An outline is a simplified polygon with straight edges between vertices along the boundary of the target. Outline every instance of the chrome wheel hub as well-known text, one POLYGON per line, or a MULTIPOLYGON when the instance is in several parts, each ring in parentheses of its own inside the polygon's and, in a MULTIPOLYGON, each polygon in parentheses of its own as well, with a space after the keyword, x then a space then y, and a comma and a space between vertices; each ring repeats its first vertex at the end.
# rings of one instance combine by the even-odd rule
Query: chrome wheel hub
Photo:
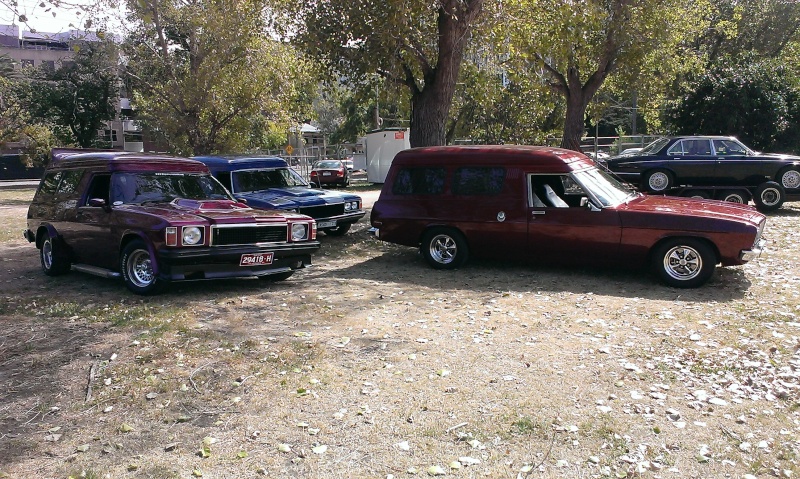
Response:
POLYGON ((130 256, 128 264, 128 275, 132 283, 140 287, 146 287, 153 283, 155 278, 152 267, 150 256, 148 252, 140 250, 136 250, 130 256))
POLYGON ((668 275, 677 280, 689 280, 697 276, 702 271, 702 260, 699 254, 695 249, 685 246, 677 246, 670 249, 666 254, 664 258, 664 268, 668 275))
POLYGON ((789 170, 783 174, 781 178, 781 182, 783 187, 789 189, 793 189, 800 188, 800 172, 793 170, 789 170))
POLYGON ((661 172, 656 172, 649 177, 648 181, 648 185, 652 191, 661 191, 667 188, 668 184, 668 177, 665 173, 661 172))
POLYGON ((447 235, 441 234, 436 236, 431 240, 429 249, 431 258, 432 258, 437 262, 441 264, 449 264, 455 259, 457 252, 457 246, 455 240, 447 235))

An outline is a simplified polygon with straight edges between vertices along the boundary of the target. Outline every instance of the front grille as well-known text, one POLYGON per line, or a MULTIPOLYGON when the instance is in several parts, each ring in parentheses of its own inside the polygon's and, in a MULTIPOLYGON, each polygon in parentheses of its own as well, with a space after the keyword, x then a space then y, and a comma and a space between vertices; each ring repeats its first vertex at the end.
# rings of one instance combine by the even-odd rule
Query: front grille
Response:
POLYGON ((258 226, 215 227, 212 227, 212 231, 211 246, 245 245, 260 243, 279 242, 283 242, 287 241, 287 225, 260 225, 258 226))
POLYGON ((315 219, 322 218, 326 218, 336 216, 344 215, 344 203, 340 203, 338 204, 332 204, 315 206, 305 207, 301 207, 299 213, 309 216, 315 219))

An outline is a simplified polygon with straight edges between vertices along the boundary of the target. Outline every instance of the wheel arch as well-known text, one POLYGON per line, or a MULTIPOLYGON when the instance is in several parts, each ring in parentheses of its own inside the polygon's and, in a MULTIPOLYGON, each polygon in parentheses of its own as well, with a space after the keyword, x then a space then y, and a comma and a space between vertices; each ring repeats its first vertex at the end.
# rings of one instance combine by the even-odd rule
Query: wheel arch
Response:
POLYGON ((129 231, 124 233, 120 241, 119 250, 120 255, 129 244, 134 241, 139 240, 143 242, 154 261, 152 261, 152 266, 154 274, 158 275, 160 272, 160 268, 157 260, 157 256, 153 245, 147 236, 141 232, 135 231, 129 231))
POLYGON ((36 231, 35 242, 37 248, 41 249, 43 241, 46 237, 53 238, 58 238, 59 236, 58 232, 52 224, 47 223, 39 226, 36 231))
POLYGON ((685 238, 700 241, 708 245, 714 254, 716 263, 714 264, 719 264, 721 261, 721 254, 719 249, 713 241, 706 237, 698 235, 684 234, 673 234, 661 238, 649 248, 647 256, 647 265, 651 265, 654 259, 653 256, 660 246, 669 241, 685 238))
POLYGON ((450 224, 444 224, 432 223, 422 228, 417 239, 418 246, 422 247, 423 239, 427 233, 433 229, 441 228, 454 231, 461 235, 469 248, 471 246, 468 237, 463 230, 457 227, 450 224))

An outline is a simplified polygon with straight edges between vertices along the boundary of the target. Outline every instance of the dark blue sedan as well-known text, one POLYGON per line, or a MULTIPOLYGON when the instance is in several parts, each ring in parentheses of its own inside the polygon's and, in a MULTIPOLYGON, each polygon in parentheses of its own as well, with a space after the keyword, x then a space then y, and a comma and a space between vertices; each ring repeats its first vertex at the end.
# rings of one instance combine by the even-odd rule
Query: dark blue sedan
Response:
POLYGON ((751 150, 733 137, 719 136, 681 136, 670 138, 660 138, 636 153, 609 158, 604 163, 609 170, 625 180, 638 185, 646 192, 673 194, 746 203, 752 199, 760 210, 769 211, 779 208, 784 201, 800 199, 800 157, 791 155, 760 153, 751 150))
POLYGON ((339 236, 345 234, 355 222, 364 216, 361 197, 348 193, 310 188, 308 183, 283 160, 277 157, 223 156, 202 156, 193 158, 206 164, 214 176, 239 199, 245 200, 251 207, 294 211, 313 217, 316 221, 318 230, 330 235, 339 236))

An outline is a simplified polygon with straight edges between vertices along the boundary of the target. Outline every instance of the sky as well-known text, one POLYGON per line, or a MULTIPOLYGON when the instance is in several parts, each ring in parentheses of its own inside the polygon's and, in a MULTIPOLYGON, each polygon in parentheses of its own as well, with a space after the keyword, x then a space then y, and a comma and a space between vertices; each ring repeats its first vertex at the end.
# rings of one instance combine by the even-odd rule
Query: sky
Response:
MULTIPOLYGON (((19 13, 27 16, 28 20, 27 25, 19 21, 7 4, 10 0, 0 0, 0 24, 6 25, 17 24, 23 30, 34 29, 38 32, 56 33, 76 29, 84 29, 85 14, 80 14, 79 8, 55 7, 46 0, 17 0, 19 13)), ((91 8, 96 8, 98 2, 90 0, 66 0, 72 5, 85 5, 91 8)))

